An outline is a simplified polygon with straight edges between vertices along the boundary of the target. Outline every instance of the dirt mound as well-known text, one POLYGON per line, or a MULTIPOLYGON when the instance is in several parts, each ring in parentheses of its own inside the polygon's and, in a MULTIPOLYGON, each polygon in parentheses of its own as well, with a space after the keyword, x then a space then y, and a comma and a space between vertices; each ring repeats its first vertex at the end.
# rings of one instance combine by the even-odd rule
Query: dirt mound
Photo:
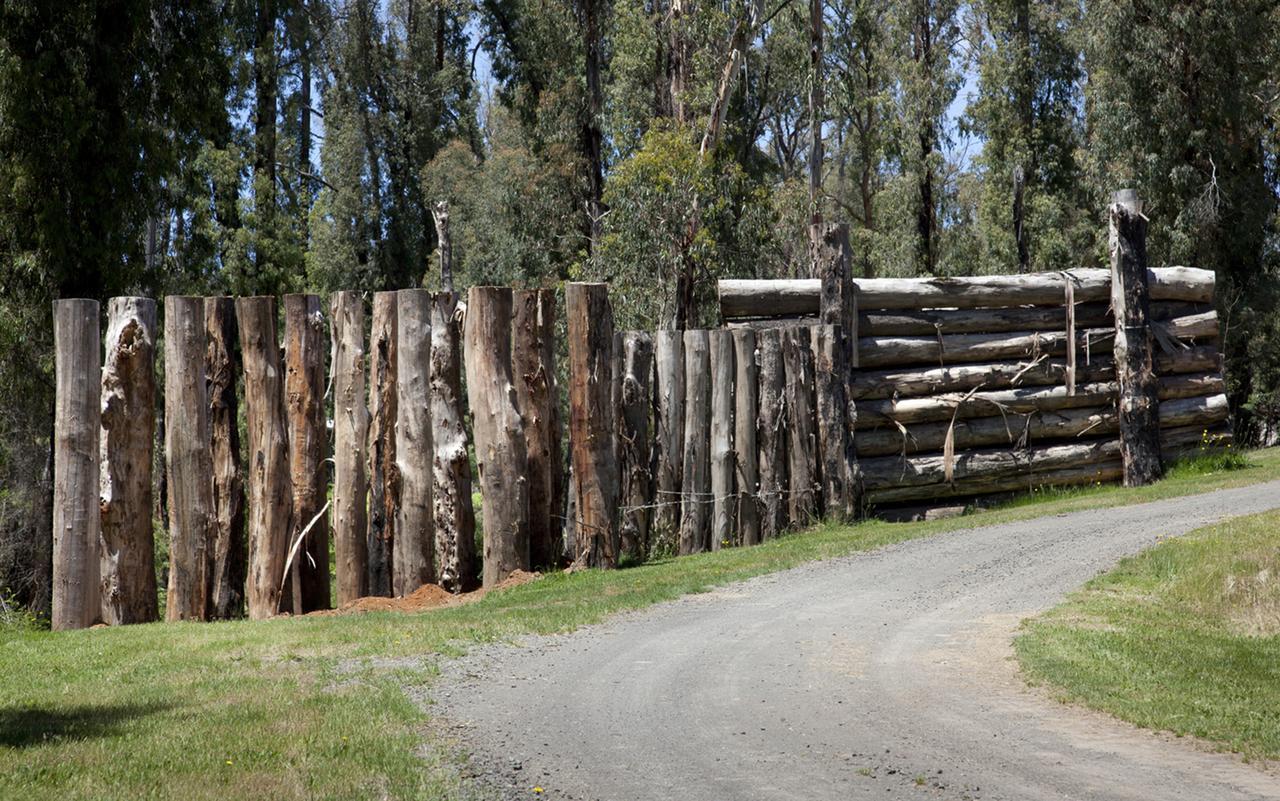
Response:
POLYGON ((517 570, 493 588, 458 594, 452 594, 437 585, 424 585, 409 595, 401 598, 394 598, 374 596, 358 598, 332 610, 321 610, 308 614, 320 616, 353 614, 369 612, 387 612, 416 613, 438 608, 449 607, 478 601, 493 590, 504 590, 534 581, 541 577, 540 573, 517 570))

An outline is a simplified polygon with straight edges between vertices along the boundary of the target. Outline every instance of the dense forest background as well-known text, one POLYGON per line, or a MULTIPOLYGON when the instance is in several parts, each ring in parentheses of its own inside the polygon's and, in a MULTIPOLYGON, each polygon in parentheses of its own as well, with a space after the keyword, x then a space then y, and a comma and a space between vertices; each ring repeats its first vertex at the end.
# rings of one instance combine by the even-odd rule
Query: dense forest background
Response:
POLYGON ((1271 436, 1280 410, 1280 4, 1272 0, 485 0, 5 0, 0 9, 0 592, 40 606, 47 593, 52 410, 51 299, 136 294, 259 294, 439 285, 433 207, 448 201, 458 289, 477 283, 552 286, 568 278, 608 280, 621 326, 714 325, 714 278, 804 273, 807 225, 817 217, 851 224, 855 272, 866 276, 994 273, 1106 265, 1106 198, 1119 187, 1137 187, 1151 221, 1150 262, 1215 268, 1237 432, 1253 439, 1271 436))

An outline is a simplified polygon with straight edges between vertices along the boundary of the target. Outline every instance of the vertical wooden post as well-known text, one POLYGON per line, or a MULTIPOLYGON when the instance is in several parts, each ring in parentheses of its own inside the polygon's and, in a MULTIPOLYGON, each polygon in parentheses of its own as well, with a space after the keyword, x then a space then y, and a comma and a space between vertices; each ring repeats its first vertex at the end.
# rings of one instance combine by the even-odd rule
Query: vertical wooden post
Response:
POLYGON ((753 330, 746 328, 732 330, 735 355, 734 400, 735 405, 733 442, 737 499, 738 543, 745 545, 760 543, 759 483, 757 441, 758 395, 758 368, 756 358, 756 336, 753 330))
POLYGON ((555 293, 549 289, 515 290, 513 298, 512 370, 516 382, 517 406, 521 414, 528 461, 530 563, 537 568, 550 567, 558 562, 564 485, 560 416, 555 368, 555 293))
POLYGON ((206 617, 210 577, 208 550, 213 530, 213 469, 205 365, 207 342, 203 298, 170 296, 165 298, 165 394, 167 483, 169 498, 169 573, 166 602, 166 620, 200 620, 206 617))
POLYGON ((370 420, 368 438, 370 495, 369 499, 368 572, 367 594, 374 596, 392 596, 391 575, 396 524, 399 505, 398 479, 396 475, 395 424, 397 415, 396 346, 397 338, 396 291, 376 292, 373 296, 368 384, 370 420))
POLYGON ((776 538, 787 526, 789 513, 787 500, 788 476, 787 452, 788 430, 788 417, 786 405, 786 375, 783 356, 783 329, 766 329, 756 332, 758 360, 758 423, 757 430, 760 521, 761 540, 776 538))
POLYGON ((465 423, 465 410, 461 394, 461 334, 458 313, 458 294, 451 292, 441 292, 434 295, 431 312, 430 397, 433 453, 433 510, 435 534, 435 563, 437 584, 452 592, 472 590, 478 581, 475 548, 475 518, 472 497, 472 480, 465 423))
POLYGON ((111 625, 154 621, 158 617, 152 517, 152 468, 155 410, 155 380, 154 361, 156 305, 153 300, 136 296, 109 299, 105 360, 102 373, 100 462, 101 498, 101 537, 100 570, 102 621, 111 625))
POLYGON ((789 514, 792 527, 801 527, 813 522, 819 515, 820 481, 818 471, 817 450, 818 443, 814 415, 814 362, 809 330, 806 326, 784 329, 783 352, 786 376, 786 404, 788 411, 789 514))
POLYGON ((683 332, 678 330, 659 330, 655 340, 655 483, 654 492, 655 512, 652 525, 652 535, 657 543, 675 544, 680 524, 683 457, 685 382, 683 342, 683 332))
POLYGON ((653 342, 649 333, 632 331, 617 334, 614 339, 616 408, 618 416, 618 454, 620 481, 620 532, 622 553, 637 558, 643 558, 648 555, 651 514, 651 461, 649 427, 651 388, 650 374, 653 362, 653 342))
POLYGON ((1153 482, 1163 474, 1160 447, 1158 385, 1153 368, 1153 335, 1150 325, 1149 296, 1145 237, 1148 223, 1141 210, 1141 203, 1133 189, 1116 192, 1109 210, 1109 230, 1112 282, 1111 298, 1116 332, 1114 355, 1119 388, 1119 419, 1124 486, 1140 486, 1153 482))
POLYGON ((615 446, 615 412, 612 401, 613 341, 613 317, 606 284, 570 283, 566 285, 566 311, 568 328, 570 421, 573 470, 573 490, 576 500, 578 551, 574 566, 611 568, 616 566, 619 554, 618 519, 618 475, 615 446))
POLYGON ((483 586, 492 588, 516 570, 529 570, 528 470, 526 445, 513 381, 511 341, 513 304, 512 290, 504 287, 472 287, 469 291, 464 328, 465 366, 469 404, 473 414, 473 431, 482 502, 484 550, 483 563, 483 586))
POLYGON ((365 465, 369 418, 365 397, 364 305, 359 292, 341 290, 330 297, 330 316, 332 351, 331 384, 333 389, 334 463, 333 509, 332 513, 337 597, 339 605, 366 595, 368 566, 368 550, 367 479, 365 465))
POLYGON ((861 484, 855 449, 856 406, 851 399, 850 387, 857 365, 858 314, 856 291, 851 278, 849 236, 847 224, 814 226, 811 238, 812 256, 817 275, 821 282, 819 320, 821 327, 813 329, 817 417, 824 507, 827 515, 840 519, 851 519, 860 507, 859 490, 861 484))
POLYGON ((710 461, 712 508, 710 544, 712 551, 738 544, 735 485, 734 416, 735 358, 733 336, 728 329, 709 331, 711 390, 710 461))
POLYGON ((328 518, 321 513, 328 491, 327 440, 324 397, 324 321, 320 298, 315 295, 290 294, 284 296, 285 322, 285 391, 293 507, 290 546, 302 536, 302 543, 293 561, 286 591, 286 602, 291 602, 294 615, 330 607, 328 518))
MULTIPOLYGON (((250 619, 268 619, 280 610, 285 565, 291 529, 292 501, 282 367, 277 332, 276 302, 273 296, 237 298, 235 302, 244 372, 244 387, 248 457, 248 573, 246 585, 246 605, 250 619)), ((177 420, 169 415, 168 429, 177 428, 177 420)))
POLYGON ((55 372, 56 392, 54 437, 52 629, 57 630, 84 628, 94 624, 100 615, 99 584, 99 545, 101 521, 99 502, 100 381, 101 346, 98 302, 85 298, 54 301, 55 372))
POLYGON ((683 503, 680 528, 679 555, 703 552, 708 549, 712 508, 710 466, 711 412, 711 373, 708 332, 704 330, 686 330, 683 336, 685 384, 686 389, 685 408, 682 497, 683 503))
POLYGON ((423 289, 410 289, 397 292, 397 370, 396 469, 399 480, 399 509, 394 546, 392 577, 393 593, 399 597, 407 596, 434 578, 434 507, 432 496, 434 477, 429 384, 430 378, 431 294, 423 289))
POLYGON ((240 367, 234 300, 229 297, 208 297, 204 302, 206 337, 205 369, 208 392, 208 414, 212 449, 214 509, 209 560, 211 575, 207 613, 211 619, 229 619, 243 614, 246 573, 245 500, 240 447, 237 383, 240 367))

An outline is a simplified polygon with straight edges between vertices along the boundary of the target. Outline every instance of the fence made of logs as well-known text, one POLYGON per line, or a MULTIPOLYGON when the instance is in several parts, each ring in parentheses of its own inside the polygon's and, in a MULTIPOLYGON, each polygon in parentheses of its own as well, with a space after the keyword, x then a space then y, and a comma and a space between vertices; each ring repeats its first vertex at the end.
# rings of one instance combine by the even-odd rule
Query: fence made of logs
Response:
POLYGON ((368 595, 407 595, 429 582, 457 592, 498 584, 514 571, 566 566, 607 568, 660 551, 686 554, 757 543, 824 518, 850 519, 866 509, 1115 479, 1135 484, 1153 480, 1170 454, 1213 435, 1229 436, 1211 271, 1146 267, 1141 211, 1124 197, 1112 206, 1112 270, 944 279, 851 279, 846 230, 834 225, 813 231, 812 280, 719 282, 723 329, 615 333, 608 289, 603 283, 565 285, 567 432, 557 380, 555 291, 473 286, 465 297, 416 289, 329 297, 285 295, 281 317, 275 298, 165 298, 162 337, 154 300, 118 297, 108 302, 105 344, 96 301, 63 299, 55 304, 56 379, 53 626, 60 629, 158 619, 152 513, 155 488, 166 490, 168 563, 164 618, 172 621, 304 613, 368 595), (158 417, 155 347, 163 340, 163 418, 158 417), (163 425, 163 483, 152 473, 157 424, 163 425), (473 485, 481 495, 482 548, 477 554, 473 485))

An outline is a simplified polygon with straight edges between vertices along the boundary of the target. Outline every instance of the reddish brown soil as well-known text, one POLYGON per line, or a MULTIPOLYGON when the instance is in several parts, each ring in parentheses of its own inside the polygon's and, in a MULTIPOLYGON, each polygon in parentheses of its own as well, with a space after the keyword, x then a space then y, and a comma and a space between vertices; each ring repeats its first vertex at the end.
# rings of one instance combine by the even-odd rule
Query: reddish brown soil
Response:
POLYGON ((453 594, 436 585, 425 585, 409 595, 401 598, 376 597, 363 597, 347 603, 336 609, 312 612, 307 614, 319 616, 355 614, 369 612, 387 612, 416 613, 478 601, 491 591, 507 589, 534 581, 541 577, 540 573, 534 572, 516 571, 492 589, 483 588, 467 593, 453 594))

